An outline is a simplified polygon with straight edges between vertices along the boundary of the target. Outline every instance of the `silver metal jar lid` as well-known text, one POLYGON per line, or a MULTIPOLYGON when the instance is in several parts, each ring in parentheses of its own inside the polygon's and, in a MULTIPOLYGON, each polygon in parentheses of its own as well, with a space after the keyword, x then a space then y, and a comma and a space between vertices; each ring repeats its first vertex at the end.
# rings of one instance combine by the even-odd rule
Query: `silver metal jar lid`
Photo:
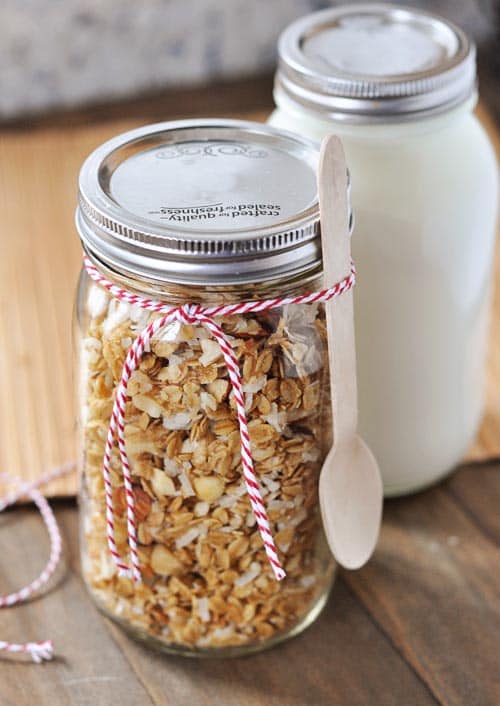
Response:
POLYGON ((315 143, 290 133, 256 123, 228 120, 184 120, 151 125, 122 134, 99 147, 87 158, 80 172, 79 199, 76 222, 85 249, 111 268, 155 280, 191 284, 231 284, 260 282, 284 276, 292 277, 320 266, 319 212, 316 179, 318 152, 315 143))
POLYGON ((275 82, 275 96, 279 105, 281 95, 318 114, 347 122, 368 122, 412 119, 445 111, 461 103, 474 94, 476 82, 475 47, 462 30, 450 22, 431 13, 389 4, 368 3, 342 6, 311 14, 291 24, 282 34, 279 41, 279 64, 275 82))

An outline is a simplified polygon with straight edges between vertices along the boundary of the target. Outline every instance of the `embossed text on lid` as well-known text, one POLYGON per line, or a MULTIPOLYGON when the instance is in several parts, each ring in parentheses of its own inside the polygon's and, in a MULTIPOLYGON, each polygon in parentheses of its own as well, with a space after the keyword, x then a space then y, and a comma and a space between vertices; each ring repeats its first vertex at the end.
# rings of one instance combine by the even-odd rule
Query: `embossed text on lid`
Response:
POLYGON ((300 272, 320 264, 316 170, 318 155, 315 144, 298 136, 255 123, 224 120, 188 120, 149 126, 121 135, 98 148, 85 162, 80 175, 80 198, 77 223, 85 248, 113 267, 172 281, 199 283, 253 282, 300 272))

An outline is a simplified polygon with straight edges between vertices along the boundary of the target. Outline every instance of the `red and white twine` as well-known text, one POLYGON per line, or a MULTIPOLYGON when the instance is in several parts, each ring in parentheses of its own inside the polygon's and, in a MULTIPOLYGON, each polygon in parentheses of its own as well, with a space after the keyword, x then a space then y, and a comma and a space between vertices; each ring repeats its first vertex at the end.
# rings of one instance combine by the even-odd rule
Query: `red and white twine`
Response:
MULTIPOLYGON (((208 307, 190 304, 172 306, 160 301, 143 297, 120 287, 105 278, 86 256, 83 263, 91 279, 106 289, 114 298, 160 315, 151 321, 137 336, 128 350, 115 396, 106 443, 102 469, 105 488, 107 531, 107 539, 109 550, 120 574, 132 577, 135 582, 141 582, 141 573, 137 547, 137 532, 131 468, 127 454, 125 436, 125 414, 128 382, 155 334, 175 322, 203 325, 219 344, 228 373, 236 408, 240 437, 242 471, 247 492, 268 559, 277 580, 282 580, 285 576, 273 537, 254 468, 246 415, 241 374, 236 354, 228 338, 216 321, 216 317, 259 312, 295 304, 308 304, 330 301, 355 285, 355 269, 353 265, 345 278, 331 287, 317 292, 294 296, 208 307), (111 456, 116 441, 121 463, 126 499, 128 544, 131 566, 122 558, 115 541, 114 508, 111 478, 111 456)), ((39 576, 27 586, 18 591, 0 598, 0 608, 8 607, 24 601, 43 586, 51 577, 59 561, 61 553, 61 538, 55 518, 39 487, 74 470, 74 464, 65 464, 34 483, 19 483, 17 489, 0 501, 0 512, 22 497, 30 497, 39 509, 48 531, 51 545, 49 561, 39 576)), ((0 650, 28 653, 35 662, 51 659, 53 654, 52 641, 22 643, 0 642, 0 650)))
POLYGON ((129 292, 105 278, 86 256, 84 262, 87 272, 92 279, 107 290, 114 298, 162 315, 152 321, 138 335, 128 350, 115 396, 103 462, 103 474, 105 487, 108 548, 120 573, 131 577, 139 583, 141 576, 137 547, 137 536, 131 470, 126 449, 125 434, 125 411, 127 400, 127 385, 134 370, 138 367, 141 357, 154 335, 175 321, 185 324, 200 324, 206 327, 219 344, 229 376, 236 407, 239 428, 242 470, 247 492, 268 559, 277 580, 285 578, 285 572, 280 562, 254 468, 246 415, 241 375, 235 351, 223 330, 215 321, 215 317, 258 312, 295 304, 307 304, 330 301, 352 287, 355 282, 355 270, 352 264, 350 272, 344 279, 328 289, 296 296, 207 307, 189 304, 174 306, 129 292), (111 455, 116 440, 118 446, 126 495, 128 543, 131 567, 125 563, 116 546, 114 526, 114 509, 111 479, 111 455))
MULTIPOLYGON (((50 543, 50 554, 48 562, 37 578, 27 585, 19 590, 0 597, 0 608, 6 608, 24 602, 50 580, 59 562, 61 555, 61 537, 55 517, 46 499, 39 490, 40 487, 73 471, 75 467, 75 463, 69 463, 58 467, 35 482, 29 483, 22 483, 6 474, 0 474, 0 480, 9 483, 13 482, 17 485, 16 489, 0 500, 0 512, 17 502, 20 498, 29 497, 35 504, 39 510, 48 532, 50 543)), ((50 660, 53 655, 53 648, 52 641, 48 640, 40 642, 14 643, 0 640, 0 650, 16 653, 24 653, 29 654, 34 662, 39 663, 45 660, 50 660)))

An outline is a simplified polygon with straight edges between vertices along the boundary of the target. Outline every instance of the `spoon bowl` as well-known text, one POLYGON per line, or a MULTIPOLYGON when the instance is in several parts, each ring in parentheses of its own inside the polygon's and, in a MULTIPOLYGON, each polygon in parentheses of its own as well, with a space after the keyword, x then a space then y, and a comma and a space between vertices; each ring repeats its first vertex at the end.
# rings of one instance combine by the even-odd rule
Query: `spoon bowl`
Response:
POLYGON ((382 484, 375 459, 369 448, 357 434, 347 443, 332 447, 325 460, 321 471, 319 487, 320 505, 323 523, 332 553, 340 564, 347 569, 358 569, 366 563, 374 551, 378 537, 382 511, 382 484))

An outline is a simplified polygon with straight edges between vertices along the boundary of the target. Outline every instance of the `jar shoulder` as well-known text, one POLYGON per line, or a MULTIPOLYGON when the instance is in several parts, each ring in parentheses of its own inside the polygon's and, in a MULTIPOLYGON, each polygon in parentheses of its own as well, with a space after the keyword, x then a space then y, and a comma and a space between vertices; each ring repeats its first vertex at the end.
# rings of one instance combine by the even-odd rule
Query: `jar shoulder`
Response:
POLYGON ((471 209, 476 201, 486 205, 491 218, 496 214, 498 193, 498 169, 494 148, 482 124, 473 113, 464 113, 447 122, 442 119, 431 125, 386 126, 382 129, 370 130, 370 126, 346 126, 313 119, 309 116, 299 116, 279 108, 268 118, 273 125, 299 132, 309 138, 320 140, 329 132, 335 132, 342 140, 352 177, 354 201, 358 203, 363 193, 368 199, 378 195, 391 195, 392 208, 396 210, 399 203, 404 210, 410 190, 412 194, 412 202, 426 203, 430 200, 437 204, 437 196, 441 195, 448 202, 454 193, 464 195, 463 206, 471 209))
POLYGON ((393 160, 397 160, 401 167, 405 168, 402 157, 410 167, 412 162, 466 161, 475 161, 483 165, 483 170, 496 182, 498 178, 498 172, 495 151, 487 133, 480 121, 474 113, 466 112, 447 121, 443 115, 438 119, 398 125, 375 126, 371 125, 346 125, 332 121, 321 120, 309 115, 292 113, 282 108, 276 108, 269 117, 268 122, 277 127, 299 133, 319 142, 326 134, 335 133, 342 139, 348 157, 357 161, 359 156, 368 160, 370 154, 384 153, 384 160, 377 163, 377 169, 382 170, 393 160))

